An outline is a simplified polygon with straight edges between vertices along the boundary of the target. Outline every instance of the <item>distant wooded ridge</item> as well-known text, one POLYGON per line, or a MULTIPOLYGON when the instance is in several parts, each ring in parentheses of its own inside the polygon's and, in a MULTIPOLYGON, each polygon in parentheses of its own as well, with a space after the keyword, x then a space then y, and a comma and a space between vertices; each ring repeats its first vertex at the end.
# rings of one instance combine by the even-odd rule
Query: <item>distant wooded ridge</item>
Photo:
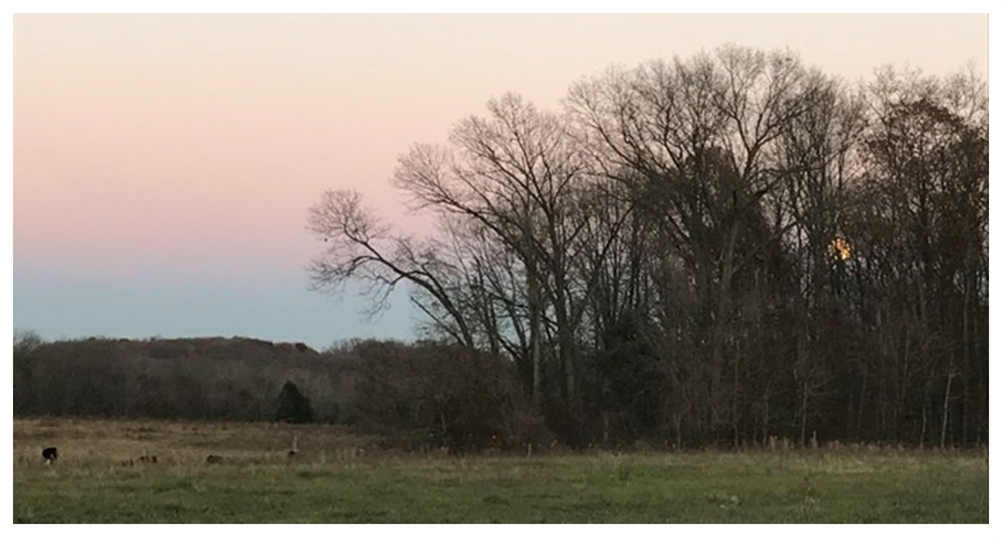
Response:
POLYGON ((319 352, 301 343, 275 343, 251 338, 129 339, 91 338, 67 341, 44 342, 30 332, 20 332, 14 346, 14 416, 85 416, 232 421, 274 421, 340 423, 385 436, 392 446, 419 449, 444 447, 459 449, 502 448, 523 449, 532 441, 541 449, 554 440, 518 385, 511 362, 502 357, 433 342, 404 343, 361 340, 345 342, 319 352))
POLYGON ((144 339, 140 340, 96 338, 49 342, 23 340, 15 347, 14 414, 123 416, 204 419, 269 420, 269 410, 285 381, 290 380, 302 389, 316 392, 314 403, 320 421, 337 421, 335 406, 341 400, 320 395, 331 393, 330 384, 336 382, 334 368, 315 350, 301 343, 274 343, 256 338, 214 338, 144 339))

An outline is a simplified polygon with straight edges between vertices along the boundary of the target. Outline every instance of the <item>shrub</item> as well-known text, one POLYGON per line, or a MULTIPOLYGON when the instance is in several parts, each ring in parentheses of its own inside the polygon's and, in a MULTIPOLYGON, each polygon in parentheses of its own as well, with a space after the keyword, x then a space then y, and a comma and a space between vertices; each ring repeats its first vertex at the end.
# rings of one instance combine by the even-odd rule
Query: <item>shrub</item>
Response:
POLYGON ((277 399, 277 409, 275 419, 276 421, 290 423, 308 423, 314 421, 309 399, 301 394, 297 386, 292 381, 286 381, 277 399))
POLYGON ((396 343, 362 342, 353 351, 360 361, 361 377, 358 388, 358 424, 365 429, 406 440, 406 448, 440 447, 459 452, 491 448, 522 449, 529 442, 543 443, 548 441, 548 432, 521 388, 513 364, 502 357, 458 346, 422 342, 411 346, 396 343))

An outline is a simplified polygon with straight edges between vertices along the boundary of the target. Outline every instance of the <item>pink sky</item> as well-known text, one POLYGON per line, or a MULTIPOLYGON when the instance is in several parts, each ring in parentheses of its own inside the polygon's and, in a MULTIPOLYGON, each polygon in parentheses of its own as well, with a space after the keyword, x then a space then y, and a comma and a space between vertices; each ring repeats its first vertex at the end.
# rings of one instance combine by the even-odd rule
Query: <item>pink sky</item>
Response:
POLYGON ((910 64, 933 74, 948 75, 970 61, 980 73, 988 73, 988 16, 431 16, 265 15, 14 15, 14 223, 15 323, 19 304, 30 303, 31 293, 18 295, 18 277, 39 271, 55 279, 165 278, 176 283, 223 280, 230 275, 252 282, 283 278, 306 290, 305 263, 320 250, 304 229, 306 210, 326 188, 354 187, 391 219, 402 211, 388 181, 398 156, 414 142, 442 142, 456 120, 480 112, 488 98, 513 89, 542 105, 554 109, 570 84, 616 63, 627 65, 677 54, 684 57, 731 42, 760 48, 789 47, 808 63, 852 80, 867 76, 881 63, 910 64))

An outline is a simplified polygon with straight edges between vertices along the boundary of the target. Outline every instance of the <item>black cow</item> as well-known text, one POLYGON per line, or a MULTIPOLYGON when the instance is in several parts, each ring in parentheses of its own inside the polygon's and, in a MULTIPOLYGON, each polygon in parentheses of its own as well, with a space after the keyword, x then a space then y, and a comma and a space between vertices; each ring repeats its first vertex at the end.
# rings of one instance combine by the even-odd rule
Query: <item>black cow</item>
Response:
POLYGON ((51 464, 55 462, 58 458, 58 451, 56 447, 47 447, 42 450, 42 455, 45 460, 46 464, 51 464))

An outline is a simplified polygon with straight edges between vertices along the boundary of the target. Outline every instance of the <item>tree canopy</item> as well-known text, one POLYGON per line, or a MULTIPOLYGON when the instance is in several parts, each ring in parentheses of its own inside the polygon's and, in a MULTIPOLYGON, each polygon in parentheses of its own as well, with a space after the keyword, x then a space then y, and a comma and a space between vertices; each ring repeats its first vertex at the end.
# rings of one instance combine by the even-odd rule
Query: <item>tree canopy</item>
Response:
POLYGON ((418 144, 400 157, 393 181, 416 209, 434 215, 440 225, 436 234, 420 237, 400 231, 364 207, 356 191, 328 191, 310 210, 309 229, 326 243, 309 269, 316 290, 339 290, 348 280, 365 282, 377 309, 396 285, 408 284, 413 302, 425 315, 428 334, 508 358, 552 429, 570 442, 650 438, 678 445, 763 443, 773 436, 940 444, 988 441, 988 83, 969 72, 942 79, 887 67, 863 84, 852 85, 805 64, 792 52, 726 46, 712 53, 611 69, 573 84, 559 111, 540 110, 524 97, 509 93, 488 102, 486 114, 459 120, 445 145, 418 144))

